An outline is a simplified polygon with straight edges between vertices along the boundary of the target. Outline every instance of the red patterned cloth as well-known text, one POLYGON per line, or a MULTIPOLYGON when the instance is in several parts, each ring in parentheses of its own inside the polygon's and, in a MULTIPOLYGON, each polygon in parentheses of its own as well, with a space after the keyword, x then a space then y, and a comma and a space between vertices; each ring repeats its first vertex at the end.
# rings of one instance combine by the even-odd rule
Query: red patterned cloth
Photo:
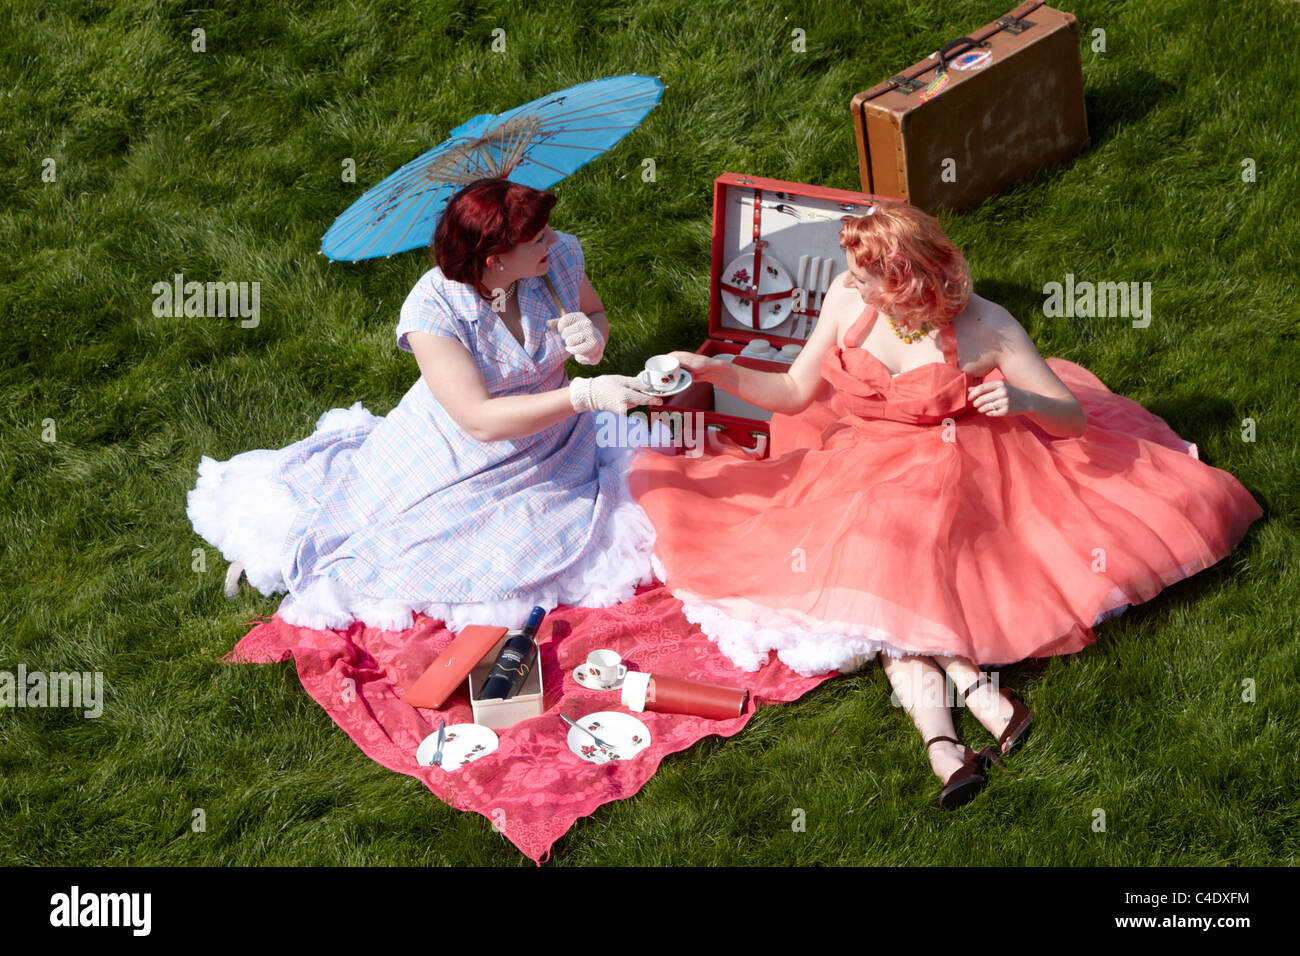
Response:
POLYGON ((730 737, 745 727, 758 700, 770 703, 794 700, 835 673, 805 679, 775 660, 754 674, 738 671, 682 612, 682 604, 659 583, 639 589, 631 600, 606 609, 559 607, 547 616, 550 633, 540 644, 546 714, 499 731, 500 748, 452 773, 416 763, 417 746, 445 717, 449 725, 473 720, 467 690, 459 690, 438 711, 414 708, 398 699, 454 637, 442 622, 416 615, 414 627, 400 633, 354 624, 345 632, 292 627, 276 616, 255 626, 224 659, 233 663, 269 663, 294 658, 303 687, 368 756, 385 767, 420 779, 435 795, 457 809, 482 813, 526 855, 540 864, 575 821, 605 803, 632 796, 649 780, 665 755, 686 749, 709 734, 730 737), (615 693, 588 690, 575 681, 571 672, 597 648, 616 649, 630 669, 750 689, 752 698, 743 716, 722 721, 648 711, 637 715, 652 733, 651 746, 630 760, 592 765, 571 753, 566 744, 567 728, 555 714, 577 718, 597 710, 624 710, 615 693))

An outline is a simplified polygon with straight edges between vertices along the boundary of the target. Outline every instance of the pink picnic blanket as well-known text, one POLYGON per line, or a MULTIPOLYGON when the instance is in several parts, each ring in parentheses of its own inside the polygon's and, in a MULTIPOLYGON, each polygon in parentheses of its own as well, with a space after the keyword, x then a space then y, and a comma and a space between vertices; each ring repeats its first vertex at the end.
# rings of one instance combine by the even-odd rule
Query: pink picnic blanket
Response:
POLYGON ((354 624, 346 631, 323 631, 291 626, 277 615, 255 626, 224 659, 231 662, 270 663, 293 657, 304 688, 369 757, 388 768, 420 779, 435 795, 455 808, 482 813, 527 856, 540 864, 575 821, 605 803, 632 796, 648 781, 666 755, 686 749, 709 734, 730 737, 745 727, 757 703, 793 701, 833 674, 804 679, 775 659, 755 674, 737 670, 682 612, 681 603, 660 583, 640 588, 631 600, 607 609, 560 607, 549 614, 550 634, 540 645, 546 714, 499 731, 499 749, 453 772, 417 764, 417 748, 445 716, 448 726, 473 720, 467 690, 459 690, 437 712, 404 704, 399 697, 454 637, 442 622, 417 615, 413 627, 400 633, 354 624), (652 745, 629 760, 595 764, 580 759, 566 747, 567 728, 555 715, 560 712, 574 719, 598 710, 624 710, 613 692, 590 690, 577 683, 572 674, 594 648, 612 648, 631 669, 751 689, 751 701, 743 715, 726 721, 644 711, 636 716, 650 729, 652 745))

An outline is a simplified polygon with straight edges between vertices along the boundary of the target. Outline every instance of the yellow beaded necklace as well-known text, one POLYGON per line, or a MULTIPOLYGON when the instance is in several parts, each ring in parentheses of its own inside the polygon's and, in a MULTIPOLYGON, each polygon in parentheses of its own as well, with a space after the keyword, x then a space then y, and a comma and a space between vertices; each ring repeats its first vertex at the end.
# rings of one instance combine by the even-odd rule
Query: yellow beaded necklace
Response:
POLYGON ((909 333, 902 332, 893 322, 891 317, 886 314, 886 319, 890 327, 899 338, 906 343, 910 344, 920 340, 932 332, 934 328, 928 321, 923 323, 919 330, 909 333))

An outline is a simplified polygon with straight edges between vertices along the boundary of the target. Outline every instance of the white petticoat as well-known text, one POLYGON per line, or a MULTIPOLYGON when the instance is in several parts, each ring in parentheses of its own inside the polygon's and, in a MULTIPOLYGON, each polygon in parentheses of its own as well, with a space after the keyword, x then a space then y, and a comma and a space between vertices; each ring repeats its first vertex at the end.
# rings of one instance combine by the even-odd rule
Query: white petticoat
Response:
MULTIPOLYGON (((638 586, 653 582, 650 558, 656 534, 647 516, 627 491, 627 465, 636 448, 652 442, 644 422, 631 418, 609 431, 626 439, 618 446, 596 445, 599 468, 615 468, 619 476, 615 506, 585 554, 548 586, 526 597, 475 603, 412 602, 362 594, 325 576, 315 578, 304 591, 287 595, 277 611, 288 624, 316 629, 346 629, 356 620, 385 630, 405 630, 413 625, 415 612, 443 622, 455 633, 470 624, 521 627, 535 605, 551 610, 560 604, 604 608, 630 599, 638 586)), ((242 561, 249 584, 267 596, 288 590, 281 566, 282 547, 296 515, 297 505, 289 490, 276 478, 283 450, 252 450, 222 462, 203 455, 198 468, 198 482, 188 495, 186 512, 196 532, 229 561, 242 561)), ((379 420, 359 403, 325 412, 317 422, 315 433, 375 425, 379 420)), ((666 445, 672 440, 657 421, 653 441, 666 445)))

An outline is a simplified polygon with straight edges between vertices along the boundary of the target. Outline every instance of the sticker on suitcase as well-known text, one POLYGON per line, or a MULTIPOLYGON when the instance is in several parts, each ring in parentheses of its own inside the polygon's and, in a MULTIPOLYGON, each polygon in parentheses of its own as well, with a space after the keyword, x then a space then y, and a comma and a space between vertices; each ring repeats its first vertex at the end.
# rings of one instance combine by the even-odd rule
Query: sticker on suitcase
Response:
POLYGON ((966 71, 973 71, 982 69, 988 66, 992 60, 992 50, 976 50, 965 53, 951 61, 949 65, 954 69, 966 71))
POLYGON ((921 102, 926 102, 931 99, 944 89, 949 84, 950 80, 948 73, 944 72, 937 75, 933 81, 922 91, 919 98, 921 102))

